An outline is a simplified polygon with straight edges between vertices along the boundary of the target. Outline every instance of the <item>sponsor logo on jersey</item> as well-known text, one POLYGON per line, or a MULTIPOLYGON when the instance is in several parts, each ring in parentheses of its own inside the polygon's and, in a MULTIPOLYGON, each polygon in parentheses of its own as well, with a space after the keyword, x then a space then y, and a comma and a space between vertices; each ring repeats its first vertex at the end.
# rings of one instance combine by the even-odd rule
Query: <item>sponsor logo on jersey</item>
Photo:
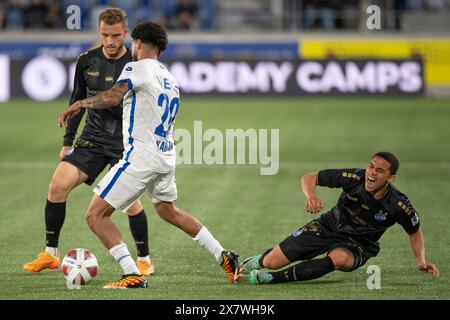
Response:
POLYGON ((375 220, 376 220, 381 222, 386 220, 387 216, 387 214, 381 211, 379 212, 374 216, 375 220))
POLYGON ((295 231, 292 235, 294 236, 292 237, 297 237, 302 234, 304 230, 302 229, 295 231))
POLYGON ((133 68, 129 66, 130 67, 125 68, 125 71, 132 71, 133 69, 133 68))
POLYGON ((419 222, 419 218, 416 212, 412 218, 411 217, 411 222, 413 226, 416 226, 419 222))

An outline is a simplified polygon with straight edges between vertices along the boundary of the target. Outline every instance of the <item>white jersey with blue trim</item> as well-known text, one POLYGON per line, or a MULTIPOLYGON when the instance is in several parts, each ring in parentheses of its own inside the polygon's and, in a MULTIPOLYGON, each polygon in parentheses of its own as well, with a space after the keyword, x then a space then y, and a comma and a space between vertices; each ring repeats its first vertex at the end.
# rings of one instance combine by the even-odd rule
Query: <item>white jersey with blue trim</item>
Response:
POLYGON ((175 154, 175 147, 173 137, 173 127, 176 115, 180 107, 179 92, 179 87, 176 81, 164 65, 154 59, 145 59, 126 64, 117 82, 118 83, 127 82, 129 91, 125 96, 123 102, 123 126, 124 150, 123 159, 138 168, 162 173, 174 170, 176 161, 175 154))

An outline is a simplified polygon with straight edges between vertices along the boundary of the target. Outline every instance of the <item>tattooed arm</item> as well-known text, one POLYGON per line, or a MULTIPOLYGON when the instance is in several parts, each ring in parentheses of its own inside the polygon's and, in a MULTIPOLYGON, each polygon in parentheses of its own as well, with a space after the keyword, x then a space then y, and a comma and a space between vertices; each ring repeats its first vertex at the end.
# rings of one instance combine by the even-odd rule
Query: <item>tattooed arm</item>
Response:
POLYGON ((63 112, 59 118, 59 125, 61 128, 63 126, 67 127, 67 120, 72 117, 79 113, 81 108, 102 109, 107 108, 118 105, 128 91, 129 91, 127 83, 119 83, 109 90, 100 93, 100 94, 81 100, 77 101, 71 105, 63 112))

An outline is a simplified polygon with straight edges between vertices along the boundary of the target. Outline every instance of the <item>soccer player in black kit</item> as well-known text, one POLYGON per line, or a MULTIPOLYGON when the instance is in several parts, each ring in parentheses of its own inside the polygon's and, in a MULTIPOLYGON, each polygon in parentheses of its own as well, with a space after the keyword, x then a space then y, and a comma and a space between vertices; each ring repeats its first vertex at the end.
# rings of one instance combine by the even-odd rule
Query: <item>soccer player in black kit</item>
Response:
POLYGON ((353 271, 365 264, 368 259, 377 255, 380 249, 378 241, 385 231, 395 223, 399 223, 408 234, 410 238, 412 250, 415 256, 419 270, 427 272, 439 278, 439 271, 435 265, 426 261, 424 242, 417 212, 412 206, 408 198, 391 184, 399 167, 399 162, 393 154, 388 152, 379 152, 370 159, 367 169, 330 169, 308 174, 302 177, 302 189, 307 199, 305 207, 307 212, 315 214, 325 208, 322 202, 316 195, 316 185, 343 189, 337 204, 328 212, 299 229, 276 246, 260 255, 248 258, 242 264, 243 274, 249 274, 250 284, 257 285, 310 280, 315 279, 335 270, 346 271, 353 271), (279 269, 298 261, 304 261, 281 270, 269 272, 260 269, 279 269), (324 258, 313 259, 324 253, 328 254, 324 258))
MULTIPOLYGON (((48 195, 45 210, 46 238, 46 250, 38 255, 37 259, 24 265, 26 271, 35 273, 47 269, 53 270, 58 268, 60 263, 60 254, 58 248, 59 234, 64 222, 66 211, 66 199, 71 190, 83 183, 91 185, 106 166, 114 166, 122 157, 123 150, 122 121, 122 105, 102 110, 88 110, 85 126, 80 136, 72 146, 79 125, 84 113, 85 109, 69 121, 64 138, 64 143, 60 153, 61 162, 56 169, 49 186, 48 195)), ((91 50, 80 55, 77 61, 73 92, 69 103, 95 95, 112 87, 121 73, 124 66, 132 60, 131 50, 124 47, 125 38, 128 32, 127 25, 127 14, 119 8, 110 8, 103 11, 99 17, 99 32, 102 44, 99 48, 91 50)), ((154 269, 149 256, 147 221, 145 212, 141 204, 138 200, 127 210, 131 232, 136 243, 138 255, 138 267, 142 274, 147 276, 153 273, 154 269)))

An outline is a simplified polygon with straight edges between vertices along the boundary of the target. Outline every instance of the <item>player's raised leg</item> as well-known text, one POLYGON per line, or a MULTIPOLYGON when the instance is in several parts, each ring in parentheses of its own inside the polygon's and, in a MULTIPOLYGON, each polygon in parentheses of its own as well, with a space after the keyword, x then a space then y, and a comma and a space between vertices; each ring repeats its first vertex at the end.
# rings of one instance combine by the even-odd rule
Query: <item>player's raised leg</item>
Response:
POLYGON ((87 181, 88 176, 75 166, 67 162, 61 162, 56 169, 49 185, 48 194, 45 209, 46 241, 46 248, 44 252, 39 253, 37 258, 30 262, 24 264, 24 269, 29 272, 39 272, 45 269, 58 269, 60 256, 58 249, 59 235, 65 220, 66 210, 66 199, 71 190, 77 186, 87 181))
POLYGON ((190 236, 202 246, 206 248, 216 259, 219 264, 220 264, 227 274, 228 279, 230 283, 234 283, 240 280, 240 271, 238 259, 238 255, 233 252, 225 250, 219 242, 214 237, 205 226, 187 212, 175 206, 173 202, 160 201, 160 202, 153 203, 157 212, 161 218, 179 228, 190 236))
POLYGON ((154 265, 151 261, 149 252, 148 229, 147 217, 143 207, 140 201, 138 199, 127 211, 129 219, 129 224, 132 235, 136 245, 137 251, 137 264, 138 268, 142 275, 147 276, 152 275, 155 271, 154 265))
POLYGON ((147 288, 147 282, 140 272, 129 251, 125 243, 122 242, 122 236, 119 231, 113 223, 110 218, 115 209, 107 202, 96 194, 92 200, 85 218, 91 229, 109 251, 114 258, 120 265, 124 272, 122 279, 116 282, 105 285, 104 288, 147 288))

